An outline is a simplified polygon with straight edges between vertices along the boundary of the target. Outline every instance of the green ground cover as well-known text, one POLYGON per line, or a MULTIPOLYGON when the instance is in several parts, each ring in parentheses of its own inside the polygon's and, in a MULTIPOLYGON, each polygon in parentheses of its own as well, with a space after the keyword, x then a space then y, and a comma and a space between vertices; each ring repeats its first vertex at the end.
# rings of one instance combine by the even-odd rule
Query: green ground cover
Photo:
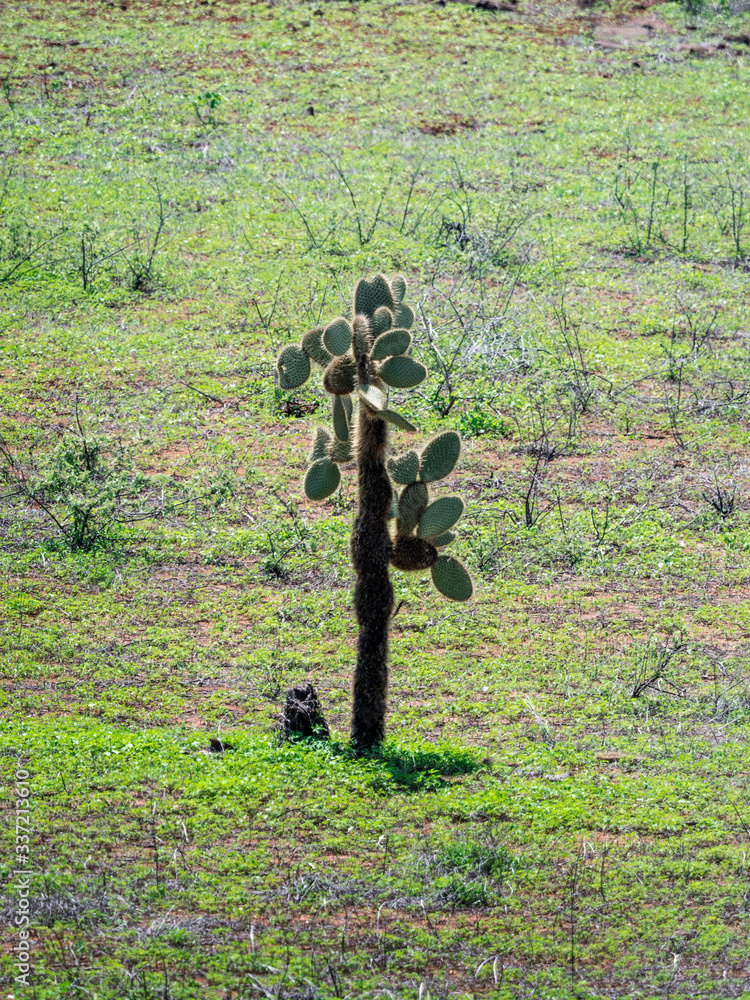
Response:
POLYGON ((698 998, 750 997, 750 476, 750 50, 747 15, 714 14, 689 26, 678 6, 585 8, 530 3, 506 14, 450 3, 77 2, 0 2, 0 706, 0 765, 4 771, 0 984, 11 997, 248 998, 698 998), (331 501, 309 503, 300 488, 320 398, 312 382, 295 394, 278 389, 272 362, 280 347, 346 307, 357 277, 404 273, 417 308, 416 350, 433 375, 417 392, 395 394, 395 406, 428 434, 451 427, 465 437, 462 459, 445 486, 468 500, 455 549, 475 576, 476 598, 464 607, 441 600, 425 575, 396 573, 388 740, 381 755, 357 761, 346 744, 355 639, 348 549, 356 486, 349 472, 331 501), (30 772, 32 899, 30 987, 16 983, 14 773, 30 772), (332 742, 279 746, 276 732, 285 688, 313 680, 334 733, 332 742), (227 739, 234 749, 208 753, 209 738, 227 739))

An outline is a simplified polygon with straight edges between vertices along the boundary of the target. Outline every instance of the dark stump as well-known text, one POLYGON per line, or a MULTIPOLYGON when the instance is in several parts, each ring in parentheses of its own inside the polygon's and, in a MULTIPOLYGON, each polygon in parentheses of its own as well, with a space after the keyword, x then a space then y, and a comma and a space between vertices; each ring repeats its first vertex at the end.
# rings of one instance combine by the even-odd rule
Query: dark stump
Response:
POLYGON ((329 729, 322 712, 317 694, 312 684, 307 684, 303 686, 296 686, 287 690, 282 719, 282 740, 291 740, 310 737, 326 740, 330 737, 329 729))

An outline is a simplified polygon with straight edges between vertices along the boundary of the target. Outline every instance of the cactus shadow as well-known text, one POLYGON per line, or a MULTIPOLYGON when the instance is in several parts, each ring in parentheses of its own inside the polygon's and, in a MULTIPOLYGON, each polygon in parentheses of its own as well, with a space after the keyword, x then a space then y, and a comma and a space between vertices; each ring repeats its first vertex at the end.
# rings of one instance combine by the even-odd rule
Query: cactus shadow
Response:
POLYGON ((387 742, 382 746, 372 751, 364 758, 373 761, 398 789, 404 791, 423 791, 436 790, 448 784, 447 779, 451 776, 476 772, 481 766, 477 753, 473 749, 454 745, 438 746, 423 745, 417 748, 405 747, 387 742))
POLYGON ((306 737, 294 740, 294 745, 298 750, 314 752, 340 761, 351 761, 353 766, 366 767, 373 787, 382 792, 406 791, 411 792, 437 790, 449 784, 449 777, 474 773, 483 766, 476 749, 453 744, 438 746, 422 744, 417 747, 405 746, 389 741, 370 750, 358 754, 352 745, 339 740, 325 740, 313 737, 306 737))

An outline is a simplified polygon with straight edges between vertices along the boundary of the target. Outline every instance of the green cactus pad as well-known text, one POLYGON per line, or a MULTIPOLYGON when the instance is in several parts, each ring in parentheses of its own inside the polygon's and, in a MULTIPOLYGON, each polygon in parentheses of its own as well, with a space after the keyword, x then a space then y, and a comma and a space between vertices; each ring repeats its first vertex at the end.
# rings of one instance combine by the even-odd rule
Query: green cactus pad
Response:
POLYGON ((401 276, 396 276, 390 281, 390 286, 394 301, 396 304, 401 303, 405 295, 407 286, 405 279, 401 276))
POLYGON ((457 433, 453 431, 447 431, 438 435, 429 442, 422 451, 420 466, 420 478, 425 482, 433 482, 446 477, 453 470, 460 455, 460 439, 457 433))
POLYGON ((428 490, 423 482, 413 482, 405 487, 401 492, 399 500, 397 531, 398 535, 408 535, 416 526, 428 502, 428 490))
POLYGON ((354 317, 352 324, 354 332, 354 341, 355 355, 358 356, 369 354, 372 348, 373 342, 373 337, 370 330, 370 324, 366 316, 359 315, 354 317))
POLYGON ((354 300, 354 314, 362 313, 371 318, 379 307, 384 306, 392 311, 394 307, 394 302, 390 287, 386 279, 379 274, 369 281, 365 279, 360 280, 355 287, 354 300))
POLYGON ((387 463, 387 467, 393 481, 404 486, 416 481, 419 469, 419 458, 415 451, 410 451, 402 456, 389 459, 387 463))
POLYGON ((332 361, 332 356, 323 343, 323 327, 318 327, 305 334, 302 340, 302 348, 311 360, 325 368, 332 361))
POLYGON ((373 337, 376 338, 388 331, 393 325, 393 313, 385 306, 380 306, 375 312, 372 318, 371 327, 373 337))
POLYGON ((380 414, 381 418, 385 420, 400 429, 405 431, 412 432, 416 431, 416 427, 405 418, 396 412, 391 410, 385 409, 380 414))
POLYGON ((377 386, 360 384, 357 388, 359 397, 372 409, 379 412, 383 409, 384 400, 382 391, 377 386))
POLYGON ((396 307, 393 314, 394 318, 393 323, 394 327, 402 327, 408 329, 412 327, 415 317, 413 310, 407 305, 399 303, 396 307))
POLYGON ((411 344, 411 335, 406 329, 394 329, 381 334, 376 340, 373 346, 371 357, 374 360, 382 360, 390 356, 396 356, 405 354, 411 344))
POLYGON ((327 457, 315 461, 308 470, 304 482, 304 489, 308 498, 315 501, 323 500, 334 493, 340 482, 341 475, 338 466, 327 457))
POLYGON ((332 415, 335 435, 338 440, 346 443, 349 439, 349 425, 345 409, 340 396, 336 395, 332 397, 332 415))
POLYGON ((329 365, 323 375, 323 383, 326 390, 331 394, 344 396, 352 393, 355 389, 357 381, 357 366, 354 359, 350 354, 343 357, 335 357, 329 365))
POLYGON ((460 497, 454 496, 440 497, 427 507, 420 518, 417 533, 419 537, 432 539, 448 531, 460 518, 464 509, 464 504, 460 497))
POLYGON ((466 601, 473 595, 473 585, 470 577, 464 566, 457 560, 451 556, 439 555, 431 571, 433 582, 440 593, 451 600, 460 601, 466 601))
POLYGON ((448 531, 435 538, 429 539, 436 548, 441 548, 446 546, 452 542, 456 537, 456 533, 448 531))
POLYGON ((350 441, 343 442, 336 439, 331 445, 327 456, 334 462, 341 464, 352 461, 352 450, 350 441))
POLYGON ((277 360, 277 369, 279 376, 279 383, 283 389, 294 389, 300 387, 310 376, 310 360, 306 353, 299 347, 295 345, 288 345, 280 353, 277 360))
POLYGON ((390 558, 391 564, 398 569, 406 571, 415 571, 428 569, 434 565, 438 558, 438 551, 429 541, 411 536, 399 538, 393 548, 390 558))
POLYGON ((340 397, 345 410, 348 422, 351 424, 353 411, 353 404, 352 399, 350 395, 344 395, 340 397))
POLYGON ((383 363, 380 369, 380 376, 386 383, 394 388, 411 388, 421 383, 428 375, 426 367, 408 356, 388 357, 383 363))
POLYGON ((322 428, 317 428, 313 442, 313 446, 310 461, 313 462, 327 456, 331 438, 330 434, 322 428))
POLYGON ((335 356, 340 356, 346 354, 352 344, 353 332, 352 327, 345 318, 341 317, 332 321, 325 329, 323 335, 323 344, 330 353, 335 356))

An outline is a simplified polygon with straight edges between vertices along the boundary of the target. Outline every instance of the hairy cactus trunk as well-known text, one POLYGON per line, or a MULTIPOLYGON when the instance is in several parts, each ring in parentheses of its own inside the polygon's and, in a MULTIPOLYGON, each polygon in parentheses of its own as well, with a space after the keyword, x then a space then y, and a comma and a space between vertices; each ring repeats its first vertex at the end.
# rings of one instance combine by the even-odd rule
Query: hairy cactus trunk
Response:
POLYGON ((359 507, 351 538, 352 559, 357 578, 355 588, 355 610, 359 627, 357 660, 353 691, 352 740, 358 754, 378 744, 384 739, 388 680, 388 633, 394 598, 389 572, 389 564, 392 548, 388 525, 393 490, 385 464, 388 435, 387 423, 365 405, 360 405, 358 414, 357 451, 359 507))

